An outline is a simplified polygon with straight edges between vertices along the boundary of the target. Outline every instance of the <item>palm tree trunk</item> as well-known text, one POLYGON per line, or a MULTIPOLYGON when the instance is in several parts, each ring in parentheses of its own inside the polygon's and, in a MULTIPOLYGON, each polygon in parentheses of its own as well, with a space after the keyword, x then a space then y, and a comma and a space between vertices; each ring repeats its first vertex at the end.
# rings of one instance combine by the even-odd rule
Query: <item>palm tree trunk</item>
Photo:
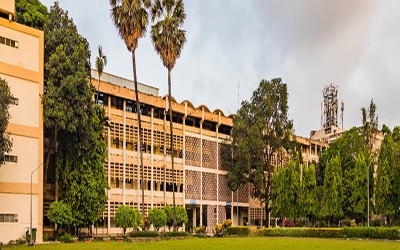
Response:
POLYGON ((172 171, 172 175, 173 195, 173 209, 174 213, 173 218, 173 225, 174 231, 176 228, 176 213, 175 194, 175 180, 174 161, 174 157, 173 148, 174 150, 173 143, 173 130, 172 111, 172 105, 171 98, 172 100, 171 89, 171 71, 172 70, 168 69, 168 89, 169 95, 168 100, 169 104, 169 108, 170 128, 170 137, 171 157, 172 171))
POLYGON ((98 79, 99 77, 98 82, 99 80, 98 86, 96 98, 95 103, 97 104, 98 103, 99 95, 100 80, 100 74, 98 71, 98 79))
POLYGON ((132 54, 133 71, 134 77, 135 91, 136 101, 136 105, 138 121, 138 134, 139 138, 138 147, 140 158, 141 179, 142 199, 142 205, 141 210, 142 216, 145 216, 144 197, 144 169, 143 162, 142 141, 142 136, 141 131, 142 133, 141 124, 141 120, 140 105, 138 93, 138 88, 136 70, 135 52, 133 49, 132 54))

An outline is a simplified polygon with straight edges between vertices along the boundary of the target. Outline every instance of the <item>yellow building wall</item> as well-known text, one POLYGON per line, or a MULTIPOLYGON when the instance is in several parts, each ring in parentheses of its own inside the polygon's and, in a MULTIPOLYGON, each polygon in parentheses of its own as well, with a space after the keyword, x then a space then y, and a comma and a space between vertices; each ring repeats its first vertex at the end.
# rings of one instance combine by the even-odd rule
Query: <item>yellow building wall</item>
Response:
MULTIPOLYGON (((11 240, 15 240, 25 234, 25 230, 30 224, 31 175, 32 177, 32 219, 33 227, 38 228, 36 242, 42 242, 43 200, 43 121, 42 116, 43 110, 40 97, 43 93, 44 59, 44 36, 43 32, 17 23, 0 17, 0 36, 17 41, 17 48, 0 43, 0 77, 8 82, 11 92, 18 100, 18 105, 11 105, 9 110, 11 116, 7 130, 13 142, 13 146, 9 154, 18 156, 17 164, 8 162, 0 166, 0 214, 18 214, 18 222, 0 222, 0 242, 7 243, 11 240)), ((6 2, 0 0, 0 11, 6 2)))

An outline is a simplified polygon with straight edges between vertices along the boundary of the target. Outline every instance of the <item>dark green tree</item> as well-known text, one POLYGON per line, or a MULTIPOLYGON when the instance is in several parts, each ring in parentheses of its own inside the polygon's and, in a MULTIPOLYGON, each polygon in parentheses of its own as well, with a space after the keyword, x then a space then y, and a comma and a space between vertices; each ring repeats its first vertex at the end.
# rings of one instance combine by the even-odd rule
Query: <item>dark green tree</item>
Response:
POLYGON ((103 108, 94 105, 92 100, 94 88, 88 80, 90 76, 90 53, 89 46, 85 38, 78 34, 76 27, 65 11, 60 8, 57 2, 50 9, 49 16, 44 28, 45 32, 45 92, 43 97, 45 134, 49 142, 45 146, 45 182, 47 177, 51 155, 55 157, 56 179, 59 186, 60 199, 72 208, 75 226, 88 226, 99 220, 101 212, 104 211, 107 198, 105 191, 108 186, 104 176, 104 162, 106 157, 107 149, 102 133, 104 127, 107 123, 103 108))
POLYGON ((303 166, 302 177, 300 188, 301 192, 300 197, 301 211, 301 215, 307 217, 309 220, 315 218, 317 214, 317 198, 316 181, 315 168, 314 164, 308 165, 310 166, 305 165, 303 166))
POLYGON ((370 154, 372 154, 374 142, 375 140, 375 136, 378 132, 378 117, 376 113, 377 105, 373 102, 373 98, 370 103, 370 105, 368 109, 364 107, 361 109, 362 113, 362 124, 363 122, 362 131, 362 135, 368 148, 370 154))
POLYGON ((155 49, 162 59, 164 65, 168 71, 168 103, 170 126, 170 134, 171 156, 172 171, 173 195, 174 223, 174 229, 176 226, 176 215, 175 190, 174 152, 172 107, 171 80, 171 72, 177 60, 180 56, 181 52, 186 41, 185 31, 182 28, 186 15, 184 9, 183 0, 155 0, 155 1, 151 9, 151 18, 153 23, 151 31, 151 38, 155 49))
POLYGON ((398 185, 400 176, 399 172, 399 167, 396 150, 398 146, 393 139, 393 135, 394 135, 386 125, 383 125, 384 139, 380 148, 376 180, 375 199, 376 204, 375 208, 377 213, 384 215, 387 217, 388 224, 391 225, 391 219, 395 214, 399 213, 398 211, 400 203, 399 200, 399 193, 400 189, 398 185))
POLYGON ((351 195, 349 199, 351 203, 352 211, 358 221, 364 221, 366 217, 367 213, 367 165, 366 160, 363 153, 360 153, 357 158, 356 164, 353 170, 353 179, 351 183, 351 195))
POLYGON ((228 178, 228 183, 231 189, 235 190, 243 183, 251 183, 254 188, 251 196, 259 199, 266 206, 266 219, 269 220, 269 216, 271 200, 271 192, 273 188, 271 184, 272 175, 276 166, 285 165, 288 157, 294 158, 298 155, 301 148, 293 138, 293 121, 288 119, 288 99, 287 86, 280 78, 276 78, 269 81, 265 80, 261 81, 259 87, 254 91, 250 102, 244 101, 233 122, 231 155, 223 151, 229 151, 229 146, 222 150, 221 159, 223 164, 229 167, 228 178))
MULTIPOLYGON (((348 217, 352 217, 354 216, 350 199, 352 192, 351 184, 355 173, 354 169, 356 164, 357 157, 359 153, 363 153, 368 161, 369 162, 370 157, 364 139, 361 134, 361 130, 359 128, 353 127, 332 143, 327 150, 323 152, 318 163, 317 173, 317 185, 319 186, 324 185, 324 172, 327 165, 331 159, 339 155, 340 157, 340 163, 342 171, 342 180, 344 199, 342 204, 344 215, 348 217)), ((374 172, 372 164, 370 167, 370 180, 373 180, 373 174, 374 172)), ((373 185, 370 181, 370 192, 372 195, 373 185)))
POLYGON ((14 97, 11 92, 8 84, 5 79, 0 78, 0 166, 4 164, 5 160, 5 154, 9 152, 10 151, 12 146, 12 142, 7 132, 6 131, 9 121, 10 117, 9 108, 12 104, 14 99, 14 97))
POLYGON ((325 171, 324 184, 323 207, 323 215, 327 218, 332 222, 334 222, 342 218, 344 214, 342 209, 343 197, 342 174, 341 163, 339 154, 338 156, 332 158, 327 164, 325 171))
POLYGON ((148 23, 148 15, 147 8, 149 8, 151 4, 150 0, 109 0, 111 8, 111 17, 118 31, 120 37, 124 40, 128 50, 131 52, 132 58, 135 93, 136 111, 138 118, 138 129, 140 132, 138 136, 138 147, 140 158, 140 163, 142 199, 142 216, 145 216, 144 195, 145 184, 144 177, 144 172, 142 143, 140 102, 139 98, 138 89, 136 67, 136 61, 135 52, 138 46, 138 40, 145 36, 148 23))
POLYGON ((44 5, 38 0, 16 0, 15 2, 16 14, 16 21, 19 23, 38 29, 43 30, 45 24, 47 20, 48 11, 45 5, 44 5))

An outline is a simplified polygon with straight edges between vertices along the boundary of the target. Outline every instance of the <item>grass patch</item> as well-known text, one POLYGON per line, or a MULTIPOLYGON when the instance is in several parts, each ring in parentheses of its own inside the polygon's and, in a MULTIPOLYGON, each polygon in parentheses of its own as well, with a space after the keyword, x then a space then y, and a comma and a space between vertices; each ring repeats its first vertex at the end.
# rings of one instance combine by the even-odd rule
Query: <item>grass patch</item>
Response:
MULTIPOLYGON (((51 244, 35 245, 35 249, 42 249, 40 250, 51 249, 102 249, 152 249, 156 250, 163 249, 212 249, 263 249, 326 249, 338 250, 336 249, 353 250, 359 249, 361 250, 378 249, 382 250, 391 249, 395 250, 400 249, 400 242, 396 241, 368 240, 355 240, 333 239, 303 238, 282 238, 276 237, 272 238, 266 237, 258 237, 236 238, 229 237, 227 238, 190 238, 189 240, 175 241, 145 242, 134 243, 122 242, 94 242, 88 243, 60 244, 51 244)), ((3 249, 32 249, 25 245, 20 246, 11 246, 3 247, 3 249)))

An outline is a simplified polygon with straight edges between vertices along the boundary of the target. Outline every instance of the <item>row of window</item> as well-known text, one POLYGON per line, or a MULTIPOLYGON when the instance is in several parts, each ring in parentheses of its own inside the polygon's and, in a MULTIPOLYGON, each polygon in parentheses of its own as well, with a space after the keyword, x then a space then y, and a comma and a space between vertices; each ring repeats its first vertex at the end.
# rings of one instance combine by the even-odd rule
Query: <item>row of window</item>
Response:
POLYGON ((19 46, 19 42, 15 40, 11 39, 1 36, 0 37, 0 44, 5 44, 3 45, 9 46, 14 48, 18 48, 19 46))
MULTIPOLYGON (((111 97, 111 107, 119 110, 123 110, 123 103, 124 99, 119 97, 113 96, 100 92, 99 94, 98 103, 101 105, 108 106, 108 97, 111 97)), ((188 116, 185 120, 185 125, 200 128, 201 119, 200 118, 188 116)), ((151 116, 151 110, 152 106, 142 103, 140 105, 140 111, 141 115, 151 116)), ((217 122, 205 121, 204 120, 202 128, 207 130, 216 131, 217 127, 217 122)), ((130 112, 136 113, 136 101, 126 100, 126 104, 125 111, 130 112)), ((164 117, 165 110, 153 107, 154 111, 153 116, 158 119, 163 119, 164 117)), ((173 122, 183 124, 183 114, 173 112, 172 118, 173 122)), ((221 125, 218 129, 218 133, 228 134, 229 136, 231 128, 225 125, 221 125)), ((167 115, 165 120, 169 121, 170 119, 169 115, 167 115)), ((97 93, 95 93, 95 100, 97 96, 97 93)))
POLYGON ((14 155, 5 155, 5 162, 17 163, 18 161, 18 156, 14 155))
POLYGON ((18 214, 0 214, 0 223, 3 222, 18 222, 18 214))

